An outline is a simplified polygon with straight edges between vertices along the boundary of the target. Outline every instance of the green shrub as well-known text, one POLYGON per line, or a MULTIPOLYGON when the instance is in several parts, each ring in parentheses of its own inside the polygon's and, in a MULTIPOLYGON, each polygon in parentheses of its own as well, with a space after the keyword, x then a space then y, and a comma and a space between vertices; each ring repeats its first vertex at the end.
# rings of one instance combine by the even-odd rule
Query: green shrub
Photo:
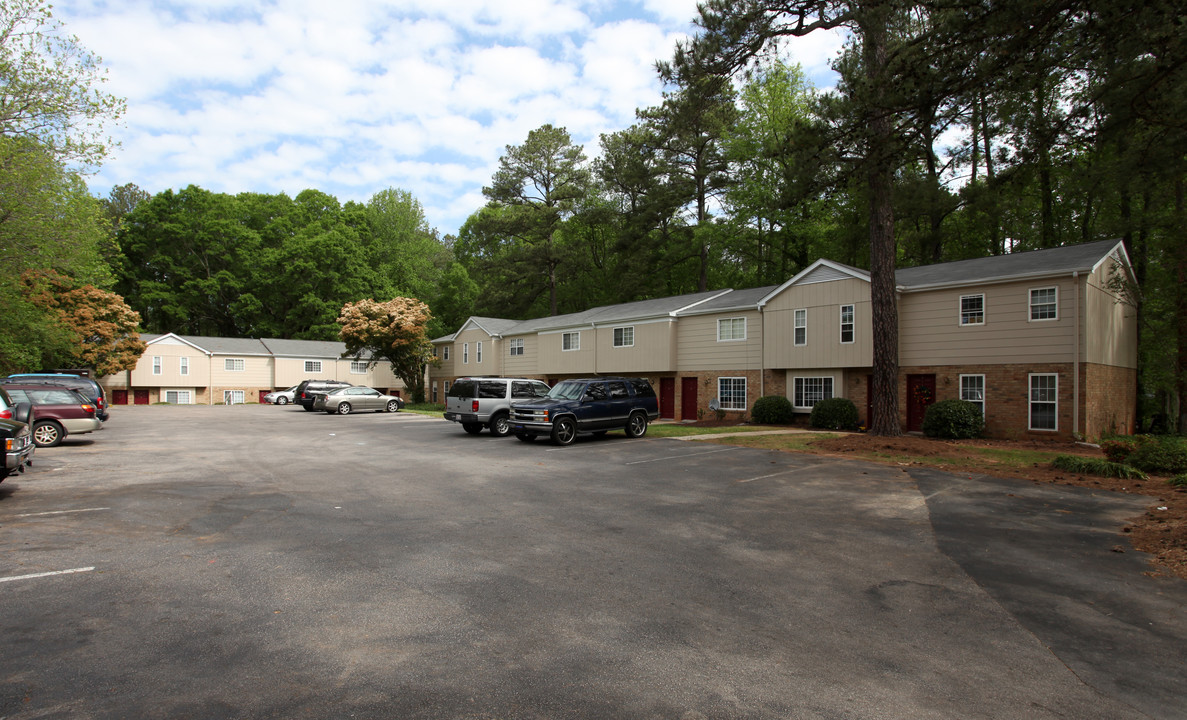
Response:
POLYGON ((858 416, 856 407, 852 401, 846 398, 834 397, 817 402, 813 407, 810 417, 810 425, 815 428, 852 431, 857 429, 858 423, 858 416))
POLYGON ((1126 465, 1097 458, 1089 458, 1066 455, 1059 455, 1051 463, 1051 467, 1069 472, 1125 479, 1146 479, 1146 474, 1135 468, 1126 465))
POLYGON ((953 399, 936 402, 927 408, 922 427, 924 434, 929 437, 952 439, 961 439, 977 437, 983 432, 984 422, 979 405, 963 400, 953 399))
POLYGON ((1125 463, 1132 454, 1136 451, 1139 446, 1139 441, 1135 438, 1125 438, 1121 439, 1104 440, 1100 443, 1101 449, 1109 461, 1117 463, 1125 463))
POLYGON ((759 424, 788 424, 793 420, 794 414, 793 408, 789 399, 783 396, 765 396, 756 400, 752 408, 751 414, 754 421, 759 424))
POLYGON ((1187 473, 1187 441, 1177 436, 1157 436, 1139 444, 1137 448, 1128 458, 1128 464, 1147 472, 1162 475, 1176 475, 1182 473, 1187 473))
POLYGON ((1169 484, 1176 487, 1187 487, 1187 473, 1182 473, 1168 480, 1169 484))

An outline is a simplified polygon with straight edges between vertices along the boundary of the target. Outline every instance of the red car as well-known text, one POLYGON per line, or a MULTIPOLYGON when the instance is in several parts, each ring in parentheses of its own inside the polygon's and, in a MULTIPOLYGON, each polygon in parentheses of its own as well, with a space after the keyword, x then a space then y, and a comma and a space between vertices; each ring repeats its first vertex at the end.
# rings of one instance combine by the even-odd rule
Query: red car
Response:
POLYGON ((13 403, 29 402, 33 405, 34 419, 31 427, 34 442, 37 447, 56 447, 67 435, 93 432, 103 425, 96 415, 96 405, 78 392, 70 388, 35 384, 16 384, 7 383, 2 387, 13 403))

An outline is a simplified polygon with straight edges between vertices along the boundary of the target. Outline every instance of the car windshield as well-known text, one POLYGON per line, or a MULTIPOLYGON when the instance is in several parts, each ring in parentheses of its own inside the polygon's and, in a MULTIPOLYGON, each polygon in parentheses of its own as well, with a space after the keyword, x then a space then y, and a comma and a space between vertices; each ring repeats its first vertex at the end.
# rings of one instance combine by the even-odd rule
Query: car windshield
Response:
POLYGON ((581 399, 586 383, 577 381, 563 381, 552 388, 547 396, 554 399, 573 400, 581 399))

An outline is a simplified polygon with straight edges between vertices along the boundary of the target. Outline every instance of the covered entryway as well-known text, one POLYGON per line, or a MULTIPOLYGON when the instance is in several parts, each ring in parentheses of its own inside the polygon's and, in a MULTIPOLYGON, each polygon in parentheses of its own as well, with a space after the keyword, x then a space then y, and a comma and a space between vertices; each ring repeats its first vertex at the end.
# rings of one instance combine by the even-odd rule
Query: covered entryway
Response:
POLYGON ((923 422, 927 407, 934 403, 936 398, 936 376, 932 374, 907 375, 907 431, 912 432, 921 432, 923 422))

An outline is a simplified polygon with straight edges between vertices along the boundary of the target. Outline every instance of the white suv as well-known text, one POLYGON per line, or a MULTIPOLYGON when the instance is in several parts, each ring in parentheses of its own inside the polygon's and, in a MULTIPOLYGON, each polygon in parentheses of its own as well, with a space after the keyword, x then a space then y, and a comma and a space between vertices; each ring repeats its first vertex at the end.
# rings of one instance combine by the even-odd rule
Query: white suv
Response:
POLYGON ((534 401, 546 396, 551 388, 541 380, 518 378, 465 377, 457 379, 450 388, 446 400, 445 419, 461 423, 464 430, 471 434, 479 434, 485 426, 492 434, 500 438, 510 433, 509 417, 512 403, 519 401, 534 401))

